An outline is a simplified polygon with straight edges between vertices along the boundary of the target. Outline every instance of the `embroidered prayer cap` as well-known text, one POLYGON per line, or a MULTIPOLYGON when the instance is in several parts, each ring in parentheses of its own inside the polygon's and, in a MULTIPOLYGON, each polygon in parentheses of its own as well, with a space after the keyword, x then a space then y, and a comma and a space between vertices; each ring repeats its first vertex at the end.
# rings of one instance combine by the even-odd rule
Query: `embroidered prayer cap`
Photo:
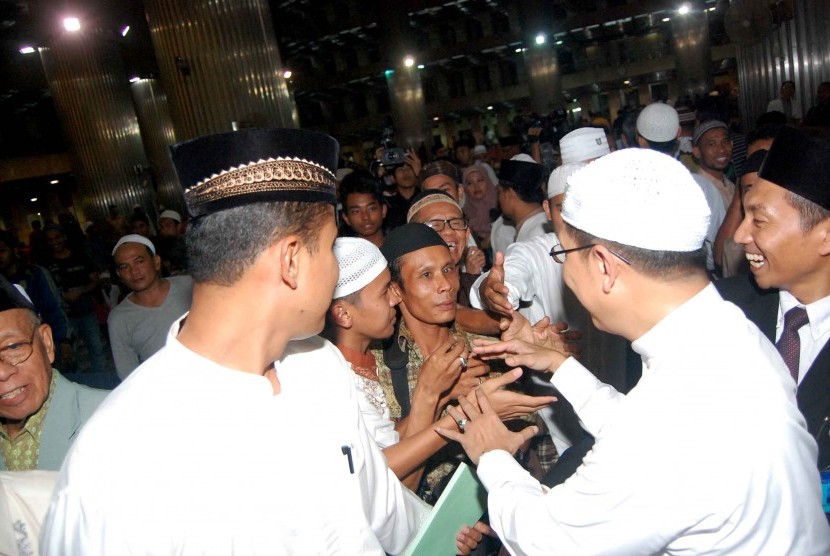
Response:
POLYGON ((830 211, 830 185, 828 181, 830 173, 830 141, 809 135, 792 127, 785 126, 778 132, 758 173, 759 177, 786 189, 830 211))
POLYGON ((610 153, 610 148, 604 130, 599 128, 583 127, 570 132, 560 139, 559 145, 563 164, 568 164, 576 162, 584 162, 601 157, 610 153))
POLYGON ((745 159, 742 176, 743 175, 759 171, 764 160, 769 151, 762 149, 757 151, 745 159))
POLYGON ((129 234, 120 238, 113 248, 111 255, 114 256, 119 247, 127 243, 138 243, 146 246, 155 257, 156 251, 154 244, 147 238, 138 234, 129 234))
POLYGON ((159 220, 166 218, 173 220, 178 223, 181 223, 182 219, 180 214, 176 211, 168 209, 163 211, 159 216, 159 220))
POLYGON ((510 160, 517 161, 532 163, 537 163, 531 155, 524 153, 520 153, 512 156, 510 160))
POLYGON ((487 153, 487 148, 483 145, 476 145, 473 149, 473 156, 477 156, 484 155, 487 153))
POLYGON ((449 194, 442 190, 429 190, 420 192, 413 197, 411 205, 407 213, 407 222, 411 222, 414 217, 420 210, 429 205, 436 203, 447 203, 456 207, 463 213, 460 204, 449 194))
POLYGON ((695 130, 693 137, 693 145, 697 145, 704 134, 713 129, 724 129, 728 131, 728 126, 724 122, 717 120, 712 119, 701 123, 695 130))
POLYGON ((419 223, 408 223, 393 229, 387 235, 381 248, 381 252, 390 265, 399 258, 409 253, 433 246, 440 246, 447 247, 446 243, 436 231, 427 225, 419 223))
POLYGON ((172 158, 184 195, 189 214, 195 218, 219 211, 252 203, 284 201, 336 203, 335 173, 337 166, 339 146, 335 139, 324 134, 302 129, 248 129, 202 137, 170 147, 172 158))
POLYGON ((650 149, 634 149, 616 151, 591 163, 568 178, 561 216, 565 222, 594 236, 626 245, 654 251, 690 252, 702 247, 709 225, 710 211, 702 191, 683 164, 669 156, 650 149))
POLYGON ((554 169, 548 180, 547 197, 549 199, 557 195, 564 193, 566 188, 567 180, 573 174, 587 165, 585 162, 578 162, 576 163, 564 164, 554 169))
POLYGON ((22 287, 11 283, 4 277, 0 275, 0 312, 16 309, 27 309, 37 313, 37 312, 31 300, 25 292, 22 287))
POLYGON ((645 107, 640 113, 636 122, 636 128, 638 133, 644 138, 652 142, 661 143, 672 141, 677 138, 680 127, 679 115, 676 109, 664 103, 656 102, 645 107))
POLYGON ((340 237, 335 240, 333 251, 338 263, 339 275, 332 298, 337 299, 344 297, 360 290, 369 284, 387 268, 387 262, 378 248, 372 243, 362 238, 352 237, 340 237))
POLYGON ((457 183, 459 180, 459 176, 457 167, 449 161, 441 160, 436 160, 425 165, 421 171, 419 177, 421 184, 430 177, 437 175, 444 175, 449 177, 457 183))

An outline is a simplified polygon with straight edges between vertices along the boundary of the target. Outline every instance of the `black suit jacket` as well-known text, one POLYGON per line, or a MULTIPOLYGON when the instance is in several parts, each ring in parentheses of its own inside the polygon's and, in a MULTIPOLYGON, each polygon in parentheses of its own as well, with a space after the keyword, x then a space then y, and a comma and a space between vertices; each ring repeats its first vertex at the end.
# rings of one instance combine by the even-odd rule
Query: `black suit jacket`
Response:
MULTIPOLYGON (((797 404, 806 420, 808 431, 816 438, 819 450, 818 463, 819 469, 826 469, 830 463, 830 341, 821 350, 799 385, 797 391, 797 404)), ((771 342, 775 343, 775 333, 779 302, 778 290, 761 290, 751 277, 740 276, 714 282, 724 299, 733 303, 742 309, 748 319, 754 323, 771 342)))

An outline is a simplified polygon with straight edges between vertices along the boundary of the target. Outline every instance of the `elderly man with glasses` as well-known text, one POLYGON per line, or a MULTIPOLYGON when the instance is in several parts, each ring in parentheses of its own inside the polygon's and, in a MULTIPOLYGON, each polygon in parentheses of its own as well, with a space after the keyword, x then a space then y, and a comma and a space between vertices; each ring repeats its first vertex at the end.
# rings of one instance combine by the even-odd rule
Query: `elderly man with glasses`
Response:
POLYGON ((72 383, 50 366, 56 353, 50 326, 42 322, 30 300, 16 287, 0 276, 0 447, 2 454, 0 469, 13 471, 36 469, 58 470, 78 431, 109 392, 72 383))

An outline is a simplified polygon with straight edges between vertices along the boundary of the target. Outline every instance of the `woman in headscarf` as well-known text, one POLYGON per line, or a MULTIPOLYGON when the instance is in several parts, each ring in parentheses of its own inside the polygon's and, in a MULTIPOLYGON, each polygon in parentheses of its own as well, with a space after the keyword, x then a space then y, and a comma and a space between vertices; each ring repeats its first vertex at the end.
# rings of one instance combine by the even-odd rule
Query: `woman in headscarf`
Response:
POLYGON ((496 187, 484 167, 474 164, 463 171, 462 180, 466 195, 464 210, 475 238, 483 249, 490 250, 491 211, 498 208, 496 187))

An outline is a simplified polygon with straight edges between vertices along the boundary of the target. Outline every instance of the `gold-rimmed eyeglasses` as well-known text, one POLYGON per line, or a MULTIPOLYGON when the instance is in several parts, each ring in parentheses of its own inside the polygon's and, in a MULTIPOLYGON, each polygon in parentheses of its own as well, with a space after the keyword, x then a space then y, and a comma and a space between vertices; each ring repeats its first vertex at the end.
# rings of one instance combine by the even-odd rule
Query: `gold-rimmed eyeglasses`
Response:
POLYGON ((36 326, 33 330, 29 341, 17 341, 0 348, 0 361, 8 365, 15 366, 22 364, 30 358, 33 352, 33 345, 34 337, 38 327, 36 326))

